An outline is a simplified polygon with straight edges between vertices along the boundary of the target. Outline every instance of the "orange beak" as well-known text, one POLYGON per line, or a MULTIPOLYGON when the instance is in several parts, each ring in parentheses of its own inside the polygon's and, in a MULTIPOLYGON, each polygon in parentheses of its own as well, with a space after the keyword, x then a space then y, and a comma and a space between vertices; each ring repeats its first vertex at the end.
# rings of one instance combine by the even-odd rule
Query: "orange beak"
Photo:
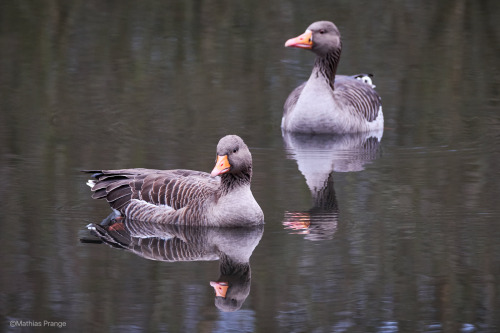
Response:
POLYGON ((221 174, 228 172, 231 166, 229 163, 227 155, 223 155, 225 156, 217 156, 217 160, 214 168, 211 173, 211 177, 215 177, 221 174))
POLYGON ((304 33, 297 37, 287 40, 285 44, 285 47, 293 47, 307 49, 311 49, 313 44, 312 39, 312 31, 308 30, 307 29, 304 33))
POLYGON ((227 291, 228 287, 228 283, 226 282, 217 282, 211 281, 210 284, 213 287, 217 297, 221 297, 225 298, 226 296, 227 291))

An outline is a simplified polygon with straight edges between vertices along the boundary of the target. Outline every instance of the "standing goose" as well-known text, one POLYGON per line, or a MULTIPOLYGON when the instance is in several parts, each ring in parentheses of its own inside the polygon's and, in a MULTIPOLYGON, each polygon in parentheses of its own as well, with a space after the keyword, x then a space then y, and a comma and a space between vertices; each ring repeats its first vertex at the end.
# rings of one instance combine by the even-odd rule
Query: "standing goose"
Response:
POLYGON ((217 157, 216 164, 211 174, 205 172, 179 169, 173 170, 133 169, 85 171, 92 174, 96 180, 89 180, 87 184, 92 188, 94 199, 106 199, 117 215, 124 215, 130 219, 160 223, 222 227, 249 226, 263 224, 263 212, 254 198, 250 188, 252 173, 252 159, 250 151, 241 138, 235 135, 229 135, 222 138, 217 145, 217 157))
POLYGON ((336 75, 337 68, 340 57, 342 44, 340 34, 336 26, 330 21, 320 21, 311 24, 303 34, 286 42, 284 47, 294 47, 312 50, 317 56, 310 78, 291 92, 285 103, 281 127, 284 131, 304 133, 334 133, 338 134, 360 132, 382 129, 384 122, 380 97, 373 88, 368 74, 363 74, 351 76, 336 75))

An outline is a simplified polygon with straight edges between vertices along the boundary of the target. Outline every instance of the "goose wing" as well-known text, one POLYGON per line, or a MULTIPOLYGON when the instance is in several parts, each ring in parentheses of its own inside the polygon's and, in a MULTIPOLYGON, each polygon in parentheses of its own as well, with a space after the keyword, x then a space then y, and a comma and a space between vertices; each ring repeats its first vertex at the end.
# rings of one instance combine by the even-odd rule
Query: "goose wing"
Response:
POLYGON ((295 106, 307 82, 308 81, 304 82, 293 90, 288 97, 285 102, 284 107, 283 118, 286 118, 287 116, 295 106))
POLYGON ((377 92, 371 87, 371 85, 353 77, 337 75, 335 80, 334 93, 337 99, 343 100, 350 105, 364 118, 369 122, 373 121, 377 118, 381 105, 381 99, 377 92))
POLYGON ((217 178, 212 178, 208 173, 197 171, 179 169, 175 170, 129 169, 124 169, 120 170, 89 170, 84 172, 92 173, 95 180, 91 180, 88 184, 92 186, 93 196, 94 199, 106 199, 112 208, 122 212, 133 199, 141 200, 147 203, 157 205, 166 205, 176 210, 183 208, 192 202, 202 200, 215 192, 219 186, 220 180, 217 178))

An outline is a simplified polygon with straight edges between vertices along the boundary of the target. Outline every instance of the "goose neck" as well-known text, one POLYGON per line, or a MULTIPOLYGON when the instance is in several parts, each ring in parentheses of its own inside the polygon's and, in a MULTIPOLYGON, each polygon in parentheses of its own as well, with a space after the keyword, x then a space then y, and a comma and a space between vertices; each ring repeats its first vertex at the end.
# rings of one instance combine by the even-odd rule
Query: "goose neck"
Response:
POLYGON ((234 189, 238 187, 245 186, 249 186, 251 182, 251 170, 248 172, 243 172, 237 175, 229 173, 223 174, 221 177, 221 194, 226 194, 234 189))
POLYGON ((341 52, 341 48, 332 51, 324 55, 318 55, 316 58, 314 68, 312 75, 313 75, 317 78, 324 78, 327 82, 331 89, 334 90, 335 77, 340 57, 341 52))

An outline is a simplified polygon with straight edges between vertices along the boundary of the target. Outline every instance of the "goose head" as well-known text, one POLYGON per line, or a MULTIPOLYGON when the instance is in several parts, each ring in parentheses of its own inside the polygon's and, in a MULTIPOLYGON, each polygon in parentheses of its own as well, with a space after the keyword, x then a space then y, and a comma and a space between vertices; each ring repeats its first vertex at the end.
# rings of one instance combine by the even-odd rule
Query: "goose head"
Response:
POLYGON ((285 44, 285 47, 293 47, 307 49, 311 50, 319 56, 324 56, 329 53, 337 51, 341 48, 341 38, 339 30, 332 22, 326 21, 319 21, 311 24, 304 33, 294 38, 289 39, 285 44))
POLYGON ((235 178, 250 178, 252 171, 252 156, 247 146, 239 136, 235 135, 228 135, 219 140, 217 147, 217 154, 215 166, 211 173, 211 177, 229 175, 235 178))

